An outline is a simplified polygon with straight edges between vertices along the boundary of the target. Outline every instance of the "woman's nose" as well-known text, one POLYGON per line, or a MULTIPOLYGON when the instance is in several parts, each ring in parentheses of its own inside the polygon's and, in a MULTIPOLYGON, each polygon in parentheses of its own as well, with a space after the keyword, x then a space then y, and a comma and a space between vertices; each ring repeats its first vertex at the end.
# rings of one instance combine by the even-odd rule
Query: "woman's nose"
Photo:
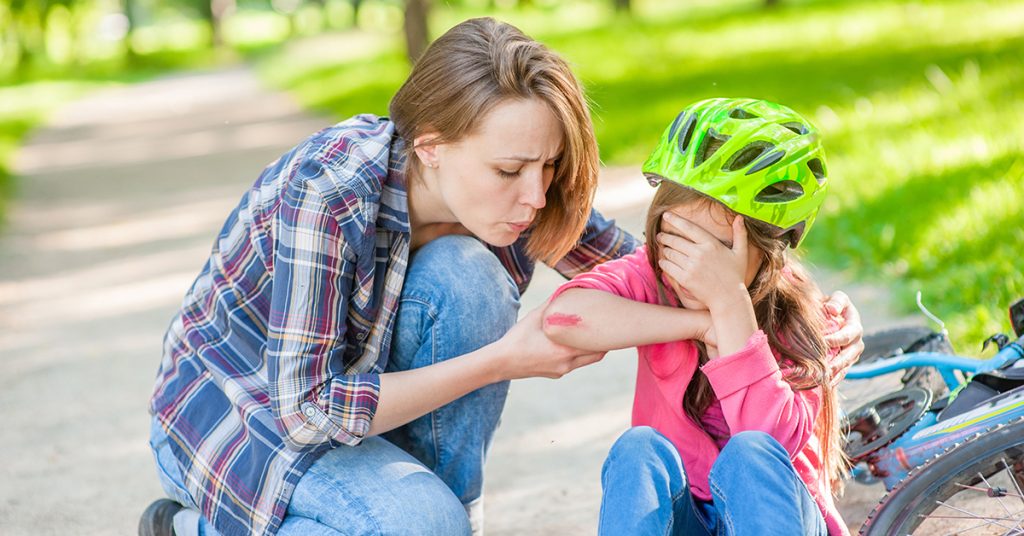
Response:
POLYGON ((521 194, 521 202, 537 210, 542 209, 546 204, 546 185, 545 178, 542 172, 531 174, 528 180, 523 181, 524 186, 524 190, 521 194))

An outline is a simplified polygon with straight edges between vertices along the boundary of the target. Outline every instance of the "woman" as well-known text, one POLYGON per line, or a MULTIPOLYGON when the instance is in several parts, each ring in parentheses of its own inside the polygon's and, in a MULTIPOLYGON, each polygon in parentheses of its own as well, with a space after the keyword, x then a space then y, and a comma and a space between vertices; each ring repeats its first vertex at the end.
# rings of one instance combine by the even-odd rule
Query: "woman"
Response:
MULTIPOLYGON (((178 532, 237 534, 463 534, 481 526, 483 462, 511 379, 540 376, 556 378, 603 356, 555 344, 544 336, 537 310, 516 323, 519 299, 540 259, 569 277, 636 249, 637 241, 590 209, 599 164, 586 99, 564 60, 509 25, 478 18, 456 26, 428 48, 390 104, 390 119, 361 115, 317 133, 268 167, 229 217, 211 254, 169 330, 150 410, 154 416, 151 439, 164 489, 178 502, 157 501, 143 514, 140 533, 166 534, 172 517, 178 532)), ((855 355, 861 329, 854 310, 841 294, 836 302, 852 320, 838 342, 855 355)))

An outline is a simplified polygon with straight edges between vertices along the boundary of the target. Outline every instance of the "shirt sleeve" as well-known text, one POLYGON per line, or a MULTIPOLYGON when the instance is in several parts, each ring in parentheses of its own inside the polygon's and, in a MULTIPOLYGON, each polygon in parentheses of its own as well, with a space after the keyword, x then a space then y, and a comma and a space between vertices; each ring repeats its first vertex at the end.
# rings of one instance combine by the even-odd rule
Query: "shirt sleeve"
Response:
POLYGON ((380 387, 379 376, 375 374, 336 375, 330 371, 344 370, 344 362, 347 302, 353 283, 355 263, 337 214, 332 213, 319 192, 306 181, 293 180, 286 191, 275 222, 276 235, 266 356, 270 397, 278 427, 289 446, 300 450, 332 441, 353 445, 361 441, 368 431, 377 406, 380 387))
POLYGON ((656 303, 656 290, 653 285, 654 276, 647 260, 645 247, 641 248, 629 255, 600 264, 590 271, 579 274, 569 281, 561 285, 551 296, 548 301, 553 300, 570 288, 583 288, 599 290, 636 301, 651 303, 656 303))
POLYGON ((552 267, 568 279, 588 271, 602 263, 634 252, 641 244, 631 235, 617 226, 614 220, 606 219, 598 212, 592 209, 582 237, 576 247, 552 267))
POLYGON ((721 404, 726 421, 732 434, 752 430, 765 432, 777 440, 794 457, 801 451, 813 435, 821 404, 821 393, 819 388, 796 391, 786 382, 763 331, 758 330, 748 340, 744 348, 733 354, 714 359, 705 364, 702 368, 721 404))

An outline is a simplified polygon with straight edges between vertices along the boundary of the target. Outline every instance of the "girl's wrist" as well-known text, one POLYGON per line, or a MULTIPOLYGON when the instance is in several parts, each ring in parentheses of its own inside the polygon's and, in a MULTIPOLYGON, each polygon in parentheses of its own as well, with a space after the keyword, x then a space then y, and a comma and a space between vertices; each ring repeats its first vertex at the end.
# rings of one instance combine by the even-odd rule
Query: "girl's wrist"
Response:
POLYGON ((738 308, 753 308, 749 292, 744 286, 740 285, 733 290, 719 293, 715 295, 715 298, 707 303, 710 312, 714 316, 716 312, 723 313, 738 308))

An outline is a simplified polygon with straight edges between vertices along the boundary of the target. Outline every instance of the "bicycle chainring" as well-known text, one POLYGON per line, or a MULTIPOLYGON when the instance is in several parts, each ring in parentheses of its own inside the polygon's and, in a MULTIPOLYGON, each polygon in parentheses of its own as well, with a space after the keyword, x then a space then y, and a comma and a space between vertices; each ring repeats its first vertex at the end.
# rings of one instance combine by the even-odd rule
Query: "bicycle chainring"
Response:
POLYGON ((931 405, 932 394, 929 390, 919 387, 907 387, 901 390, 880 397, 858 408, 847 415, 844 426, 847 439, 844 451, 853 463, 859 462, 875 451, 891 443, 910 428, 921 418, 931 405))

